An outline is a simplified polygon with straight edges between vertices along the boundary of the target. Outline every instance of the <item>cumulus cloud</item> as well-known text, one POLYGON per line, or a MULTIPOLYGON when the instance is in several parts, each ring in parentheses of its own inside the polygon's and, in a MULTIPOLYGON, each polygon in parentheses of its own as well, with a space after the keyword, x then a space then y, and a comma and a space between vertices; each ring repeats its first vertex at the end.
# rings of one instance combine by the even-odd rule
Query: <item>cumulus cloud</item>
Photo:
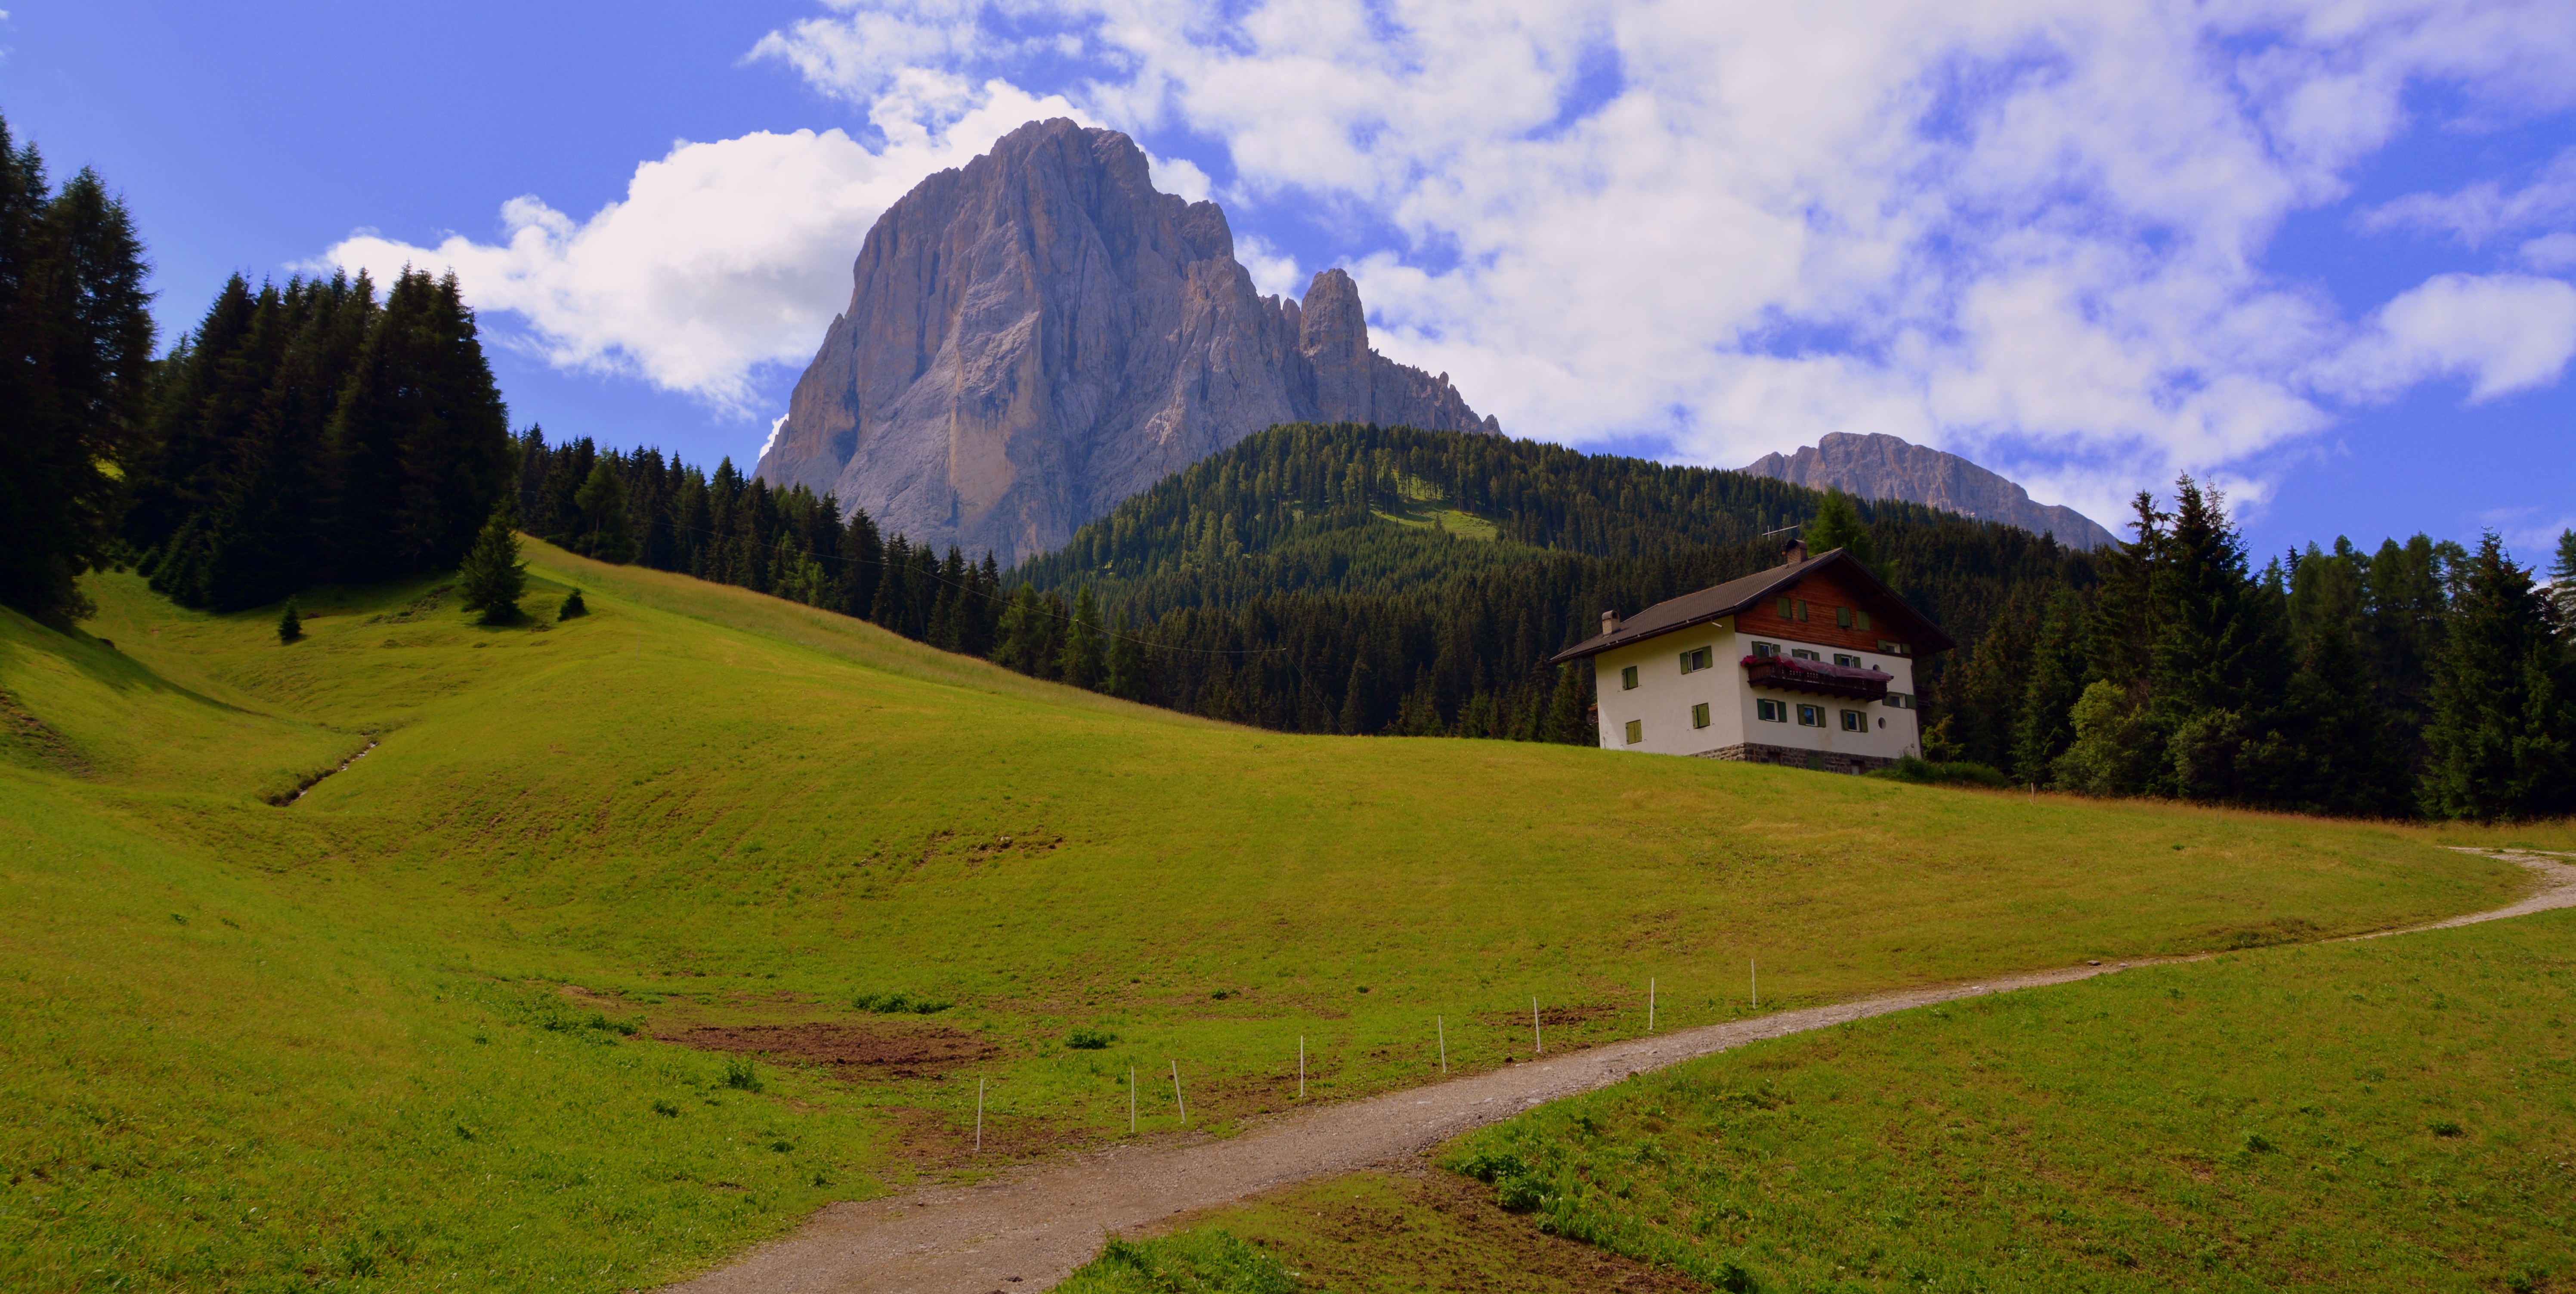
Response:
POLYGON ((2555 382, 2576 350, 2576 288, 2559 280, 2516 275, 2475 276, 2446 273, 2396 297, 2375 314, 2364 334, 2320 367, 2319 386, 2362 399, 2387 399, 2423 381, 2443 377, 2467 377, 2473 403, 2555 382))
MULTIPOLYGON (((2358 324, 2317 293, 2262 269, 2266 246, 2290 215, 2343 200, 2356 167, 2409 127, 2409 92, 2436 84, 2496 120, 2576 103, 2576 9, 2559 0, 2245 0, 2198 7, 2155 0, 1858 0, 1825 6, 1710 4, 1702 0, 990 0, 835 0, 830 11, 775 33, 759 47, 832 93, 863 102, 910 60, 988 75, 1039 45, 1084 77, 1074 95, 1103 120, 1149 139, 1171 130, 1222 141, 1239 244, 1265 291, 1301 286, 1266 222, 1319 211, 1338 238, 1360 229, 1350 261, 1389 355, 1444 371, 1515 432, 1575 442, 1660 435, 1688 460, 1731 466, 1830 430, 1881 430, 2038 467, 2066 502, 2112 514, 2127 490, 2190 468, 2264 494, 2263 462, 2333 421, 2334 406, 2451 373, 2485 400, 2550 379, 2565 360, 2553 323, 2565 285, 2512 277, 2427 283, 2358 324)), ((2533 184, 2400 200, 2368 216, 2373 226, 2493 240, 2553 217, 2576 162, 2564 158, 2533 184)), ((2576 253, 2546 236, 2523 245, 2525 265, 2563 267, 2576 253)))
POLYGON ((2408 230, 2446 235, 2474 249, 2504 236, 2576 220, 2576 147, 2561 152, 2530 184, 2510 190, 2496 180, 2483 181, 2448 194, 2418 193, 2405 196, 2364 212, 2360 224, 2367 231, 2408 230))
POLYGON ((913 68, 892 79, 871 114, 885 144, 872 150, 838 130, 759 133, 716 142, 676 144, 664 158, 639 164, 623 198, 582 219, 555 209, 534 194, 512 199, 501 208, 502 238, 490 243, 455 233, 428 247, 362 231, 327 250, 324 264, 372 271, 381 281, 405 265, 456 272, 469 301, 481 310, 514 312, 527 322, 527 343, 560 368, 629 373, 738 415, 748 411, 755 371, 765 364, 803 362, 850 293, 849 265, 875 217, 929 172, 964 164, 1005 132, 1034 117, 1082 114, 1062 97, 1036 97, 999 82, 975 87, 950 74, 913 68))

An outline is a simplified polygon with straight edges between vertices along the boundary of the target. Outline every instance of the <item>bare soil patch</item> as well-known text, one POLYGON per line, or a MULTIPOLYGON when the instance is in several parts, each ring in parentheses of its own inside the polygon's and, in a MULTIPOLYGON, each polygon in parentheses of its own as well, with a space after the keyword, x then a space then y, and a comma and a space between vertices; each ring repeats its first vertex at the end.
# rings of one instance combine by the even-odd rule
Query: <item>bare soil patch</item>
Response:
MULTIPOLYGON (((1621 1008, 1613 1004, 1589 1003, 1588 1004, 1540 1005, 1539 1018, 1543 1028, 1551 1029, 1576 1026, 1616 1014, 1621 1008)), ((1485 1013, 1477 1017, 1479 1023, 1499 1027, 1527 1029, 1532 1019, 1526 1011, 1485 1013)))
POLYGON ((794 1063, 826 1066, 845 1081, 867 1078, 939 1078, 959 1068, 998 1055, 998 1047, 975 1035, 944 1027, 904 1027, 872 1022, 815 1022, 803 1024, 700 1026, 655 1033, 656 1039, 700 1050, 759 1054, 794 1063))

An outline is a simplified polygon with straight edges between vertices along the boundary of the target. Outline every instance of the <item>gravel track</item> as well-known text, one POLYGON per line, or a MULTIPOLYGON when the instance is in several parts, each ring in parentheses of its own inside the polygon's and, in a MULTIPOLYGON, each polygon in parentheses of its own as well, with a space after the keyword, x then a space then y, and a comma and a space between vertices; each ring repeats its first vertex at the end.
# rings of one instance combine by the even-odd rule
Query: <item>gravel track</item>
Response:
MULTIPOLYGON (((1218 1206, 1298 1181, 1350 1172, 1402 1157, 1544 1102, 1606 1086, 1636 1074, 1753 1042, 1977 995, 2074 981, 2123 969, 2189 958, 2068 967, 1905 991, 1616 1043, 1288 1117, 1225 1140, 1162 1148, 1117 1146, 980 1184, 824 1207, 792 1236, 754 1248, 727 1267, 670 1289, 675 1294, 802 1294, 861 1290, 874 1294, 1012 1294, 1049 1288, 1097 1253, 1105 1235, 1149 1229, 1164 1218, 1218 1206)), ((2530 851, 2466 849, 2530 869, 2541 884, 2531 895, 2507 907, 2359 938, 2451 927, 2576 906, 2576 866, 2530 851)))

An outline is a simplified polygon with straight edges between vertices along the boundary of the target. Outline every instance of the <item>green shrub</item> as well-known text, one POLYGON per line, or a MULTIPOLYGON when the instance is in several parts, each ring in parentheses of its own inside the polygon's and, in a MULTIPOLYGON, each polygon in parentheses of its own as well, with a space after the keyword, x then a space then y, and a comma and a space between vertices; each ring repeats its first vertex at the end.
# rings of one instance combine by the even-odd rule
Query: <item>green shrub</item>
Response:
POLYGON ((1078 1269, 1055 1289, 1061 1294, 1299 1294, 1301 1283, 1275 1257, 1221 1229, 1198 1229, 1140 1243, 1111 1238, 1098 1258, 1078 1269))
POLYGON ((1968 761, 1931 762, 1908 754, 1891 767, 1874 771, 1867 776, 1912 783, 1940 785, 1969 785, 2001 789, 2013 784, 2003 772, 1985 764, 1968 761))
POLYGON ((1076 1028, 1070 1032, 1067 1038, 1067 1047, 1080 1050, 1105 1050, 1116 1038, 1115 1034, 1083 1028, 1076 1028))
POLYGON ((1536 1210, 1546 1202, 1546 1196, 1541 1183, 1535 1178, 1526 1175, 1505 1177, 1495 1185, 1494 1199, 1497 1206, 1509 1212, 1524 1213, 1536 1210))
POLYGON ((581 617, 588 613, 580 588, 575 587, 559 605, 557 617, 558 621, 581 617))
POLYGON ((763 1090, 763 1085, 757 1074, 756 1063, 750 1056, 728 1058, 726 1063, 725 1086, 732 1089, 756 1092, 763 1090))
POLYGON ((948 1009, 954 1004, 947 999, 915 998, 901 991, 889 993, 861 993, 852 1000, 854 1009, 882 1014, 935 1014, 948 1009))

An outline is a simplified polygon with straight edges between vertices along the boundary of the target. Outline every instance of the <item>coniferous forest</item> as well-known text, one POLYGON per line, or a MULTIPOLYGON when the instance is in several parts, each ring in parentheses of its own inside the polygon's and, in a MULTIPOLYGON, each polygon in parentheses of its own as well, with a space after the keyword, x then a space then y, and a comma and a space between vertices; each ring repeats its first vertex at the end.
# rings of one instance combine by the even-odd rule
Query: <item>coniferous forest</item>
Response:
MULTIPOLYGON (((1480 435, 1344 425, 1275 427, 1172 476, 1017 569, 891 536, 833 498, 750 480, 726 459, 709 472, 646 448, 622 453, 529 429, 515 438, 456 281, 407 271, 381 295, 366 277, 227 283, 196 328, 155 361, 143 246, 120 202, 90 171, 52 188, 39 155, 0 126, 0 418, 0 602, 59 624, 80 618, 79 573, 130 564, 173 601, 223 612, 270 606, 309 586, 455 570, 471 548, 513 576, 512 527, 597 559, 687 573, 867 619, 903 636, 1120 697, 1285 731, 1592 742, 1588 668, 1547 666, 1547 656, 1594 633, 1603 609, 1625 612, 1775 564, 1791 529, 1817 551, 1845 546, 1961 644, 1920 666, 1928 758, 1988 766, 2030 786, 2341 814, 2497 819, 2576 811, 2576 616, 2490 535, 2474 550, 2420 536, 2367 551, 2342 540, 2254 563, 2217 495, 2183 479, 2169 511, 2142 494, 2125 544, 2098 553, 1912 504, 1863 502, 1761 478, 1480 435)), ((2576 589, 2576 534, 2564 534, 2549 566, 2560 590, 2576 589)))

